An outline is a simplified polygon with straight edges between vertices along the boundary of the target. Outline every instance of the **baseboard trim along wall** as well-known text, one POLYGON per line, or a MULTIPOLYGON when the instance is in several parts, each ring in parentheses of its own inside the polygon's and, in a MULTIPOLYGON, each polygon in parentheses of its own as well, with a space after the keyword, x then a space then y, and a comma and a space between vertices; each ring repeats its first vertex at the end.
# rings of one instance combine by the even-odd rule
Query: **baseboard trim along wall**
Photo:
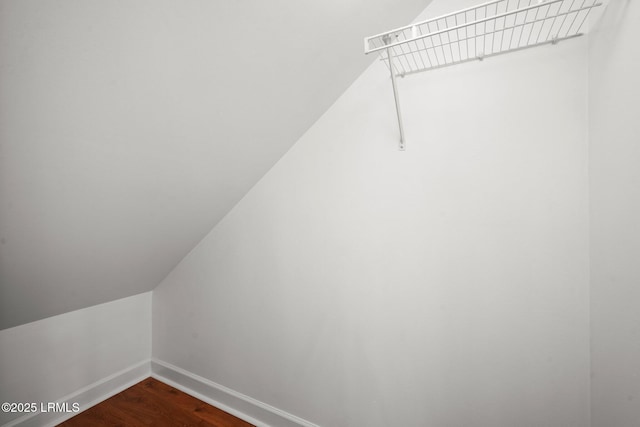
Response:
MULTIPOLYGON (((315 424, 209 380, 178 367, 156 359, 151 359, 140 362, 93 383, 73 393, 58 399, 54 402, 71 405, 77 402, 82 412, 118 393, 151 376, 182 391, 259 427, 320 427, 315 424)), ((76 415, 77 412, 37 412, 25 414, 7 423, 1 427, 52 427, 76 415)))
POLYGON ((168 363, 152 358, 151 363, 152 377, 229 413, 259 427, 320 427, 315 424, 238 392, 168 363))
MULTIPOLYGON (((151 372, 150 361, 145 360, 84 387, 73 393, 56 400, 56 403, 67 403, 70 408, 73 403, 78 403, 81 412, 93 406, 126 389, 150 376, 151 372)), ((26 414, 3 425, 3 427, 12 427, 16 426, 25 427, 52 427, 76 415, 76 412, 36 412, 26 414)))

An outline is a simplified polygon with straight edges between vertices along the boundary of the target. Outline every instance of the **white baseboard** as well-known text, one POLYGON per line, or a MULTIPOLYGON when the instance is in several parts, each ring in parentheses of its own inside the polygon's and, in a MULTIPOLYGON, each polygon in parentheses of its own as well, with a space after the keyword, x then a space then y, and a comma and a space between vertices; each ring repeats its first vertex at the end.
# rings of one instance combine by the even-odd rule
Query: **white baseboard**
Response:
MULTIPOLYGON (((223 410, 235 416, 259 427, 320 427, 315 424, 199 376, 163 361, 153 359, 143 361, 91 384, 71 394, 56 400, 58 402, 77 402, 83 411, 126 389, 150 376, 223 410)), ((53 427, 78 414, 77 413, 38 412, 22 415, 1 427, 53 427)))
MULTIPOLYGON (((83 411, 126 389, 150 376, 151 372, 149 360, 145 360, 91 384, 71 394, 57 400, 57 402, 77 402, 82 412, 83 411)), ((41 412, 36 412, 23 415, 7 423, 2 427, 52 427, 78 414, 77 413, 41 412)))
POLYGON ((186 393, 195 397, 259 427, 320 427, 315 424, 235 391, 168 363, 155 359, 151 359, 151 376, 186 393))

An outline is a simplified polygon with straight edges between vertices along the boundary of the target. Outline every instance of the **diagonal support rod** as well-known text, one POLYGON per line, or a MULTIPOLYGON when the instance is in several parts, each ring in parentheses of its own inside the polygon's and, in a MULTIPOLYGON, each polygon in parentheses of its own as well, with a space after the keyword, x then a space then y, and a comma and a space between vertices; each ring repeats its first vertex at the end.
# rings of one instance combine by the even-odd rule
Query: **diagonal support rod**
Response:
MULTIPOLYGON (((405 150, 405 139, 402 119, 401 114, 399 98, 396 81, 396 76, 394 70, 393 57, 391 48, 387 48, 387 53, 389 60, 389 65, 395 103, 400 136, 399 148, 400 152, 405 150)), ((385 42, 388 43, 390 40, 390 36, 385 42)))

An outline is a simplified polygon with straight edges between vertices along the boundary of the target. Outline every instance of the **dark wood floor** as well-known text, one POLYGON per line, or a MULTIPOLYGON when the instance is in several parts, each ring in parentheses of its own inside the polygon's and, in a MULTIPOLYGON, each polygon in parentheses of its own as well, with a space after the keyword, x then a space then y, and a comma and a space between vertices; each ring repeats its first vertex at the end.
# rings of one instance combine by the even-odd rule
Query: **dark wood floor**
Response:
POLYGON ((65 427, 116 426, 134 427, 139 426, 159 426, 238 427, 248 427, 252 425, 170 386, 152 378, 147 378, 141 382, 73 417, 60 425, 65 427))

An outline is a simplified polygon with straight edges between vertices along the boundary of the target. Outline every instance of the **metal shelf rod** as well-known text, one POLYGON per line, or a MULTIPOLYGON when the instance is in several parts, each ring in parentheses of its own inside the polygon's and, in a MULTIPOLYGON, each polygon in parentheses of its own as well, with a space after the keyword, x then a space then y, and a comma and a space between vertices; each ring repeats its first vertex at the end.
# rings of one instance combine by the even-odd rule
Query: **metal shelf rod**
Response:
POLYGON ((404 131, 401 113, 399 98, 399 94, 397 89, 396 76, 393 65, 393 57, 389 49, 386 54, 389 56, 389 61, 391 78, 395 103, 400 136, 399 147, 400 152, 405 150, 405 142, 404 131))

